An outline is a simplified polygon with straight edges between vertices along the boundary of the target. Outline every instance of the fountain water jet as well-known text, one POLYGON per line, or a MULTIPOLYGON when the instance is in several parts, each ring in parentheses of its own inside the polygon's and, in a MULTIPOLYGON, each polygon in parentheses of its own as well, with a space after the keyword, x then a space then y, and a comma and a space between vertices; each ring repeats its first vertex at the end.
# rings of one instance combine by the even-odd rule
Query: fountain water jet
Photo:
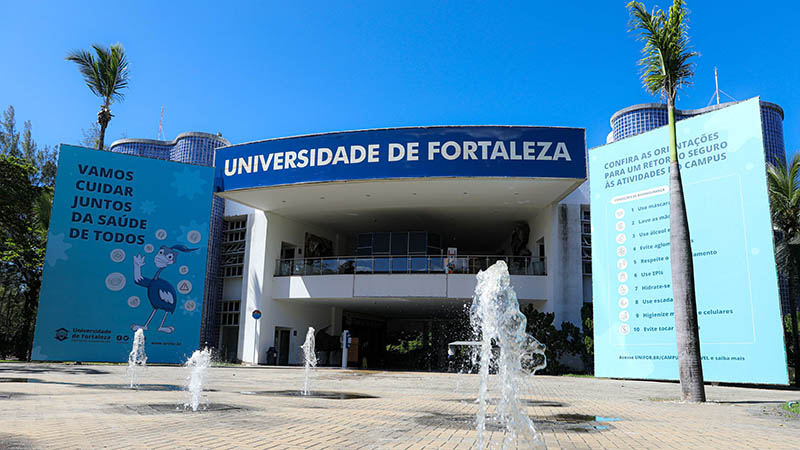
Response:
POLYGON ((309 381, 312 369, 316 367, 317 363, 317 360, 315 352, 315 330, 313 327, 309 327, 307 333, 305 341, 301 347, 303 351, 304 359, 304 382, 302 392, 301 390, 302 395, 310 395, 311 393, 309 389, 309 381))
POLYGON ((485 438, 490 364, 496 363, 500 393, 496 411, 497 418, 505 430, 503 448, 519 444, 517 440, 533 444, 539 442, 539 438, 520 398, 526 383, 526 377, 545 367, 544 346, 526 332, 527 319, 520 311, 516 294, 510 284, 510 277, 505 262, 499 261, 486 270, 477 274, 478 281, 470 310, 470 321, 474 331, 480 342, 479 352, 480 384, 478 400, 479 408, 477 415, 478 448, 483 449, 486 443, 485 438), (499 354, 493 354, 493 344, 499 345, 499 354))
POLYGON ((203 385, 205 380, 206 370, 211 364, 212 356, 212 350, 208 348, 201 350, 196 350, 184 365, 189 370, 189 374, 186 379, 186 391, 188 395, 187 401, 184 405, 185 409, 191 407, 193 411, 197 411, 202 399, 203 385))
POLYGON ((132 346, 132 350, 129 354, 128 363, 129 363, 128 372, 130 379, 130 388, 133 389, 138 385, 137 374, 137 366, 142 366, 143 368, 146 364, 147 357, 145 353, 145 337, 142 329, 139 329, 135 332, 132 346))

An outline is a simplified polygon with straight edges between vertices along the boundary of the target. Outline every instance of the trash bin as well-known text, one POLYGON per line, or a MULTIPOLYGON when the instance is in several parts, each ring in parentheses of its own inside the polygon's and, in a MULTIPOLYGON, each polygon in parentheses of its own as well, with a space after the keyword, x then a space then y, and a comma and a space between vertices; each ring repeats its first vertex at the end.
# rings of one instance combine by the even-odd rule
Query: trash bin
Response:
POLYGON ((267 365, 277 365, 277 351, 274 347, 270 347, 267 351, 267 356, 266 361, 267 365))

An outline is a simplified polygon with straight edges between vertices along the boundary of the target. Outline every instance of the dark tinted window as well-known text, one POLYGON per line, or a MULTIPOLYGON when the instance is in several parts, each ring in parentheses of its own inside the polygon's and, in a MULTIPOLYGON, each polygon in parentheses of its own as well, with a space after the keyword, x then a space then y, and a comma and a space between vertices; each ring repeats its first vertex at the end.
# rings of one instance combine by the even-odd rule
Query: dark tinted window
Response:
POLYGON ((423 232, 409 232, 409 244, 408 246, 410 254, 421 253, 425 253, 427 249, 427 238, 426 240, 427 233, 423 232))
POLYGON ((409 234, 406 232, 399 232, 397 233, 391 233, 391 253, 394 255, 406 255, 408 252, 408 240, 409 234))
POLYGON ((378 253, 389 253, 390 249, 390 233, 386 232, 381 232, 379 233, 373 233, 373 252, 377 254, 378 253))

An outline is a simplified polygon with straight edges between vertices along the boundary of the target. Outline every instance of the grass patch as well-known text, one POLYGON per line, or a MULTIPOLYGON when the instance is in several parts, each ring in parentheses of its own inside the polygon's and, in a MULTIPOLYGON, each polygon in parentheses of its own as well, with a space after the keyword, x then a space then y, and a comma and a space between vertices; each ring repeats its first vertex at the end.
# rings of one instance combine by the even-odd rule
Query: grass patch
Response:
POLYGON ((239 363, 230 362, 224 361, 212 361, 211 366, 214 367, 234 367, 238 368, 240 367, 244 367, 243 364, 239 363))
POLYGON ((594 375, 590 374, 570 373, 566 373, 568 374, 564 374, 561 376, 569 377, 588 378, 594 378, 594 375))
POLYGON ((791 401, 786 403, 785 403, 780 407, 786 411, 797 415, 800 416, 800 401, 791 401))

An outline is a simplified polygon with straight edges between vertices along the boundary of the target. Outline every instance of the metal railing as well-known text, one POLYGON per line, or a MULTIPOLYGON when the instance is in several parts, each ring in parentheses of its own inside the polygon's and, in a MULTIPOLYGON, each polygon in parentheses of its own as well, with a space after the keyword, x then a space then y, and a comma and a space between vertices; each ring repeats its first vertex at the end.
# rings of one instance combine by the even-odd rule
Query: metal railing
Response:
POLYGON ((355 274, 442 274, 446 273, 463 274, 475 274, 501 260, 505 261, 511 275, 546 275, 545 257, 466 255, 456 257, 452 260, 450 268, 446 272, 447 256, 406 255, 402 256, 380 255, 378 256, 360 256, 313 258, 277 259, 275 276, 355 274))

